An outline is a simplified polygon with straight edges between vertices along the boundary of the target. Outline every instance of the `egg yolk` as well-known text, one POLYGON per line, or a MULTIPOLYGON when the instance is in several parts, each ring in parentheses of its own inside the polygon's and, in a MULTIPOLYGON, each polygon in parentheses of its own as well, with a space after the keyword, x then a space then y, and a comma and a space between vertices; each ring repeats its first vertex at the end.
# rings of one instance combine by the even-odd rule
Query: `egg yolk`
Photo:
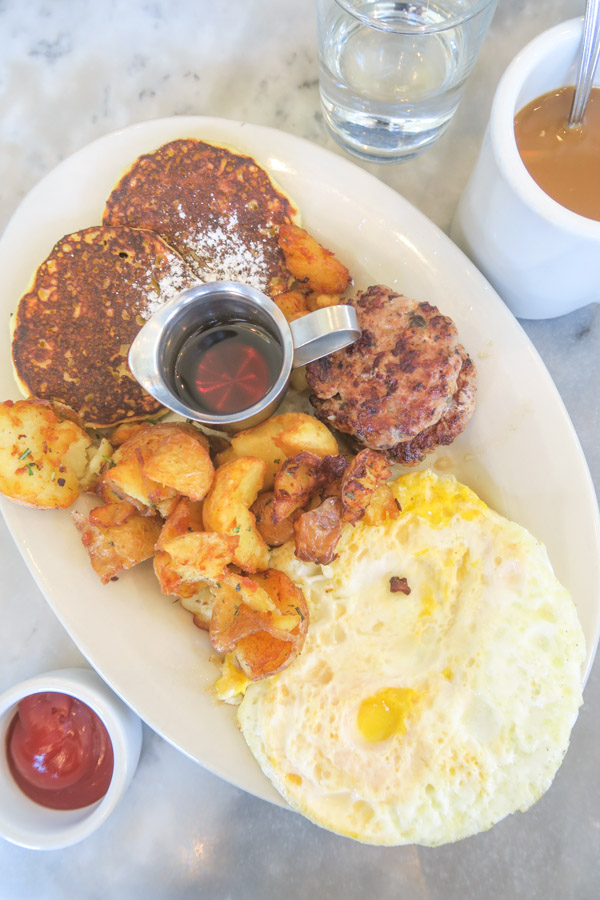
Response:
POLYGON ((426 520, 434 527, 443 526, 456 515, 466 521, 472 521, 483 513, 488 508, 469 488, 451 479, 444 481, 435 481, 429 473, 418 472, 404 477, 401 482, 402 488, 400 502, 404 513, 411 513, 426 520))
POLYGON ((419 695, 415 690, 408 688, 385 688, 362 701, 358 710, 357 723, 359 731, 366 740, 372 742, 378 742, 386 740, 395 734, 402 735, 406 730, 406 721, 416 705, 419 695))
POLYGON ((247 687, 250 683, 249 679, 240 671, 235 662, 234 654, 227 654, 224 659, 222 666, 222 672, 221 676, 214 685, 214 690, 218 699, 225 701, 244 694, 247 687))

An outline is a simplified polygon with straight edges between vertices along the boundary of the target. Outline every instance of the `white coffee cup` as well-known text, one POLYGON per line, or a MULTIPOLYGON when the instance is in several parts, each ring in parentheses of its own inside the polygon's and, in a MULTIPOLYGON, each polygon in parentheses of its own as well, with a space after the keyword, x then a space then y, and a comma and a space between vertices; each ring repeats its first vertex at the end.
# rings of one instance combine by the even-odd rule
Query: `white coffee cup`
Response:
MULTIPOLYGON (((578 18, 561 23, 537 37, 516 56, 503 75, 496 91, 486 132, 478 160, 460 201, 451 229, 451 237, 477 265, 517 317, 533 319, 551 318, 565 314, 600 299, 600 222, 581 216, 562 206, 546 194, 530 176, 520 157, 514 136, 514 116, 529 102, 551 90, 574 84, 581 43, 583 20, 578 18)), ((594 83, 600 87, 600 65, 594 83)))

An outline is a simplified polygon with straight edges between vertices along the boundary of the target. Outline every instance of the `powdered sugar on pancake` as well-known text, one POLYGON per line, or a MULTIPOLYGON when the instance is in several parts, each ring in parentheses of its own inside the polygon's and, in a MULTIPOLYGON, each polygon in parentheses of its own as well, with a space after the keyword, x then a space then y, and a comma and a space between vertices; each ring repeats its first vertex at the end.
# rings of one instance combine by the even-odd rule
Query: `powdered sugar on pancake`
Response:
POLYGON ((198 230, 192 237, 185 235, 185 241, 203 269, 203 277, 205 281, 226 280, 240 282, 265 292, 272 274, 265 252, 265 238, 258 233, 256 238, 249 240, 240 232, 238 216, 235 212, 228 216, 219 216, 211 227, 198 230))
POLYGON ((171 300, 181 292, 199 281, 179 256, 172 252, 166 258, 159 278, 156 271, 147 270, 138 286, 142 295, 141 301, 136 313, 146 320, 150 319, 163 305, 171 300))

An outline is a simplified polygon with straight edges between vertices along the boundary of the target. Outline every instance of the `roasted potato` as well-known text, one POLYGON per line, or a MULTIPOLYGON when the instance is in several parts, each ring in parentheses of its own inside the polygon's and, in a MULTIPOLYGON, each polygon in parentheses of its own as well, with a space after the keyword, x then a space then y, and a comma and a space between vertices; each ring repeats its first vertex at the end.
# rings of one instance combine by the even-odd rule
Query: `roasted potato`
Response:
POLYGON ((295 554, 299 559, 323 565, 327 565, 335 559, 335 550, 341 534, 342 522, 342 501, 336 497, 329 497, 313 510, 302 513, 294 523, 294 529, 296 549, 295 554))
POLYGON ((341 497, 343 506, 342 515, 343 520, 353 524, 360 520, 364 515, 378 486, 389 478, 391 474, 390 464, 382 454, 374 450, 364 449, 358 453, 347 467, 343 476, 341 497))
POLYGON ((179 599, 181 606, 192 614, 193 621, 196 626, 207 631, 209 630, 212 613, 212 595, 209 586, 201 586, 196 592, 187 597, 180 596, 179 599))
POLYGON ((145 462, 143 468, 145 476, 162 485, 171 488, 194 501, 202 501, 211 486, 214 474, 214 468, 208 452, 196 436, 179 431, 167 435, 145 462))
POLYGON ((268 491, 260 494, 250 509, 256 518, 256 525, 259 532, 269 547, 279 546, 292 539, 294 535, 293 524, 294 518, 301 513, 298 510, 290 516, 276 523, 273 519, 274 503, 274 491, 268 491))
POLYGON ((196 488, 200 489, 206 483, 210 462, 206 449, 207 439, 194 428, 184 423, 165 423, 152 426, 148 424, 137 430, 115 451, 111 461, 112 465, 99 477, 99 490, 101 494, 108 489, 121 498, 132 502, 140 512, 151 514, 157 511, 165 517, 174 509, 180 492, 174 486, 155 480, 146 470, 146 465, 150 465, 151 470, 177 484, 185 483, 185 476, 182 469, 180 446, 190 451, 192 439, 198 446, 193 449, 195 464, 196 488), (168 442, 174 461, 171 469, 160 448, 168 442), (157 464, 153 469, 152 460, 153 454, 158 454, 157 464))
MULTIPOLYGON (((103 471, 111 465, 111 460, 113 453, 113 447, 107 438, 101 438, 99 446, 93 451, 88 463, 84 476, 80 479, 80 487, 82 491, 91 492, 96 492, 99 479, 103 471)), ((88 448, 88 455, 92 452, 88 448)))
POLYGON ((268 617, 268 623, 263 631, 256 632, 240 639, 235 646, 235 658, 244 675, 253 681, 272 675, 288 666, 300 652, 303 646, 309 623, 308 607, 302 591, 281 571, 270 569, 254 576, 255 581, 264 589, 274 603, 276 608, 268 617))
POLYGON ((197 533, 203 532, 202 513, 202 504, 191 501, 187 498, 181 497, 172 513, 167 518, 160 532, 155 549, 154 568, 163 593, 184 599, 191 598, 200 591, 206 582, 211 553, 215 557, 211 574, 220 574, 227 563, 231 561, 231 554, 226 549, 227 561, 218 566, 216 560, 217 555, 223 552, 225 543, 230 549, 237 545, 237 539, 212 533, 204 539, 196 537, 197 533), (192 567, 186 571, 184 553, 193 559, 192 567), (184 539, 191 538, 192 542, 184 539))
POLYGON ((294 320, 305 315, 311 311, 310 307, 307 302, 306 295, 300 291, 292 290, 294 291, 286 291, 276 295, 273 299, 276 304, 283 313, 289 323, 294 320))
POLYGON ((307 452, 301 452, 292 457, 286 459, 275 479, 272 509, 270 516, 274 525, 278 525, 298 510, 303 508, 324 483, 322 460, 314 454, 307 452))
POLYGON ((170 554, 163 550, 159 550, 155 552, 153 563, 154 570, 160 586, 161 592, 166 595, 176 597, 181 601, 194 596, 206 585, 206 581, 184 581, 175 569, 170 554))
POLYGON ((138 433, 143 429, 147 427, 148 423, 140 422, 125 422, 115 427, 111 432, 110 441, 114 448, 121 445, 138 433))
POLYGON ((304 451, 309 452, 321 458, 328 456, 334 456, 338 454, 338 445, 334 436, 324 424, 312 416, 300 413, 283 414, 280 418, 286 417, 284 430, 274 437, 275 444, 280 447, 286 457, 294 456, 304 451))
POLYGON ((271 569, 255 575, 251 578, 237 578, 232 574, 214 589, 210 633, 211 640, 216 650, 223 653, 233 652, 243 674, 250 680, 258 680, 279 671, 290 663, 302 648, 308 627, 308 607, 303 594, 283 572, 271 569))
POLYGON ((232 561, 245 572, 253 573, 268 567, 269 551, 267 546, 256 527, 256 519, 250 508, 263 486, 266 470, 266 464, 262 459, 251 457, 242 457, 223 464, 216 469, 213 483, 204 501, 203 510, 203 519, 205 530, 227 535, 238 536, 239 542, 232 561))
POLYGON ((92 441, 85 430, 69 418, 61 418, 49 402, 32 399, 0 403, 0 492, 21 504, 40 509, 56 509, 69 507, 79 495, 88 464, 88 450, 92 450, 92 441))
POLYGON ((209 632, 213 646, 219 653, 227 653, 233 650, 241 639, 264 629, 267 623, 269 614, 276 608, 267 591, 252 578, 231 574, 212 586, 212 613, 209 632))
POLYGON ((124 524, 136 511, 135 507, 127 501, 118 501, 94 508, 89 512, 88 520, 91 525, 97 526, 103 528, 109 528, 113 526, 124 524))
POLYGON ((310 311, 315 311, 319 309, 339 304, 341 301, 341 297, 337 294, 315 293, 309 293, 306 298, 306 303, 310 311))
POLYGON ((394 519, 398 517, 401 511, 400 506, 388 484, 384 483, 379 485, 372 494, 369 504, 366 510, 362 521, 368 525, 377 525, 381 524, 388 519, 394 519))
POLYGON ((277 415, 254 427, 240 432, 232 438, 230 447, 217 456, 217 463, 220 464, 242 456, 258 457, 266 463, 264 489, 269 490, 273 488, 275 476, 286 458, 302 451, 310 452, 320 457, 338 453, 337 441, 327 427, 312 416, 297 412, 277 415))
POLYGON ((164 549, 166 543, 178 536, 189 533, 203 530, 202 511, 202 503, 192 501, 185 497, 181 497, 178 501, 174 509, 166 519, 162 528, 155 549, 160 550, 164 549))
POLYGON ((207 580, 212 581, 223 577, 227 566, 232 563, 239 541, 239 537, 210 532, 195 532, 177 536, 164 544, 164 552, 169 554, 174 571, 179 575, 183 582, 197 582, 207 580))
MULTIPOLYGON (((77 512, 72 513, 75 524, 81 535, 82 543, 88 552, 92 566, 105 585, 121 571, 129 568, 153 556, 154 548, 160 529, 160 522, 155 518, 142 516, 133 508, 133 512, 118 524, 107 526, 95 525, 81 513, 77 512)), ((96 513, 97 520, 100 513, 96 513)), ((107 520, 111 518, 109 513, 107 520)))
POLYGON ((349 271, 332 253, 321 245, 303 229, 293 224, 282 224, 279 229, 278 243, 284 254, 287 267, 294 277, 306 285, 313 292, 320 294, 332 294, 341 295, 351 282, 349 271))

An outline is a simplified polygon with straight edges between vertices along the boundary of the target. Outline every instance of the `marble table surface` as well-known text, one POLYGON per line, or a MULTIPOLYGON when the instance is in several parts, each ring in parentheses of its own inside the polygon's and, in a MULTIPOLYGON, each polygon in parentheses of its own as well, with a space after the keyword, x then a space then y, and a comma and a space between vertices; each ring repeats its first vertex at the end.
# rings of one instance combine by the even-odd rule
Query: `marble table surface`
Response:
MULTIPOLYGON (((325 832, 293 813, 254 798, 211 775, 145 727, 141 761, 133 783, 117 811, 97 833, 73 848, 47 853, 25 850, 0 840, 0 900, 23 898, 222 898, 376 897, 445 898, 597 898, 600 881, 600 668, 597 662, 589 679, 567 757, 550 790, 528 813, 511 816, 484 834, 439 849, 368 847, 325 832)), ((0 0, 0 232, 27 191, 60 161, 95 138, 135 122, 172 115, 220 116, 275 127, 338 151, 325 132, 319 108, 314 0, 220 0, 35 0, 0 0)), ((440 143, 418 159, 393 167, 366 166, 448 232, 455 206, 477 155, 495 86, 505 66, 520 47, 547 27, 583 13, 584 0, 501 0, 457 117, 440 143)), ((79 651, 53 615, 0 520, 0 690, 38 671, 85 663, 79 651)), ((522 323, 553 377, 579 435, 597 490, 600 486, 600 308, 593 305, 556 320, 522 323)))

